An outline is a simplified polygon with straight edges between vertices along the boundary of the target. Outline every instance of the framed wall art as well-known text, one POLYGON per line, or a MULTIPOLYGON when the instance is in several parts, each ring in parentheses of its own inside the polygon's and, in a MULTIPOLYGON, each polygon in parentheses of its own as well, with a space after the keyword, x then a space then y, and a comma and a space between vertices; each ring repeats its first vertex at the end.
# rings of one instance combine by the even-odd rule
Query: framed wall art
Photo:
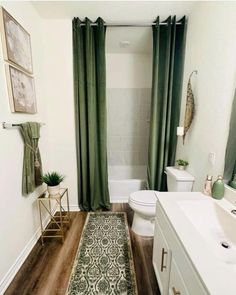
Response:
POLYGON ((31 42, 29 33, 3 8, 1 6, 0 17, 0 21, 1 21, 0 25, 2 38, 3 50, 4 59, 9 62, 21 68, 25 71, 31 74, 33 73, 32 57, 31 50, 31 42))
POLYGON ((12 112, 29 113, 33 114, 37 112, 36 103, 35 91, 34 78, 26 73, 10 65, 6 64, 6 74, 8 90, 9 95, 10 107, 12 112))

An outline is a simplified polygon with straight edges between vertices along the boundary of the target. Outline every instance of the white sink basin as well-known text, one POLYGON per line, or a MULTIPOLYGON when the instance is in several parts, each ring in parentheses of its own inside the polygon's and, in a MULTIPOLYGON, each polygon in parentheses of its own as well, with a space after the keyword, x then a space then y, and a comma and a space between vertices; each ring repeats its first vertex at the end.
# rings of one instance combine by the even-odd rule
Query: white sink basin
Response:
POLYGON ((205 200, 181 200, 177 201, 178 205, 184 213, 194 227, 206 242, 211 248, 210 248, 219 259, 223 260, 223 262, 236 268, 236 219, 234 215, 230 211, 227 211, 210 198, 205 200))

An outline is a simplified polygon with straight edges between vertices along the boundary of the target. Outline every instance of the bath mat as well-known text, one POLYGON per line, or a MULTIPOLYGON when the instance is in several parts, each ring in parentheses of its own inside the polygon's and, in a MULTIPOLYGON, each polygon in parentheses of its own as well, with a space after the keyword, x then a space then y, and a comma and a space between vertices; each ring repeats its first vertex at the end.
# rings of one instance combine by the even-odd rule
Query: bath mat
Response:
POLYGON ((97 294, 101 295, 110 294, 122 294, 136 295, 138 294, 134 267, 129 233, 126 215, 126 213, 102 212, 97 213, 88 213, 77 253, 72 271, 68 288, 67 294, 72 295, 85 294, 97 294))

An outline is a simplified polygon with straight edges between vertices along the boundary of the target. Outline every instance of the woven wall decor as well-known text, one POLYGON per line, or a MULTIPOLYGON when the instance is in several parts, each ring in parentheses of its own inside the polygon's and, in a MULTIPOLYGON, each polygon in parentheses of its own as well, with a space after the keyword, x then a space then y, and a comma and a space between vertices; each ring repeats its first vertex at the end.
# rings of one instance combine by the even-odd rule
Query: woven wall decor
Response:
POLYGON ((183 143, 184 145, 185 139, 186 133, 187 133, 190 127, 194 117, 195 109, 194 96, 192 88, 191 79, 191 78, 194 73, 197 74, 197 71, 195 70, 190 74, 187 87, 187 91, 186 106, 185 110, 184 127, 183 143))

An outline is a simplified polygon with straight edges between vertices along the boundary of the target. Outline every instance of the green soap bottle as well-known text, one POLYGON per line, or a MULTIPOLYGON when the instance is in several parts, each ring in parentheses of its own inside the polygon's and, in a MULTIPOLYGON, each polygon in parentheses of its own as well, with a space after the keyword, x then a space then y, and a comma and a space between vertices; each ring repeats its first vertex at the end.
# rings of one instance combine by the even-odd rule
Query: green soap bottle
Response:
POLYGON ((236 189, 236 174, 234 174, 234 178, 233 179, 229 184, 232 188, 236 189))
POLYGON ((223 178, 220 174, 217 179, 214 183, 212 189, 212 197, 216 199, 220 199, 219 200, 223 198, 224 196, 224 192, 225 190, 223 178))

